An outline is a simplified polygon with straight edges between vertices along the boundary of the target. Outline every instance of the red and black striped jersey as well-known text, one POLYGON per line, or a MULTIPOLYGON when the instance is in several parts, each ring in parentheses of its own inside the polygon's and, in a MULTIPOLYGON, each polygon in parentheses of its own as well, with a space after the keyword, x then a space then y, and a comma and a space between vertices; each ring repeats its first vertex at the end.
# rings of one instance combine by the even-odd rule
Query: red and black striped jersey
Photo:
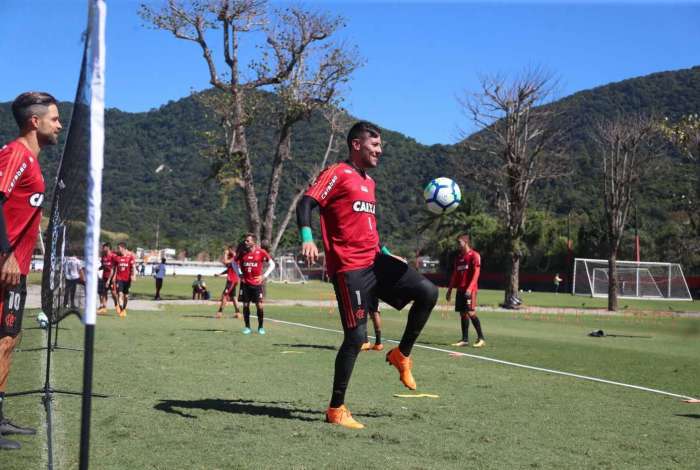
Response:
POLYGON ((9 242, 19 266, 20 272, 25 275, 29 272, 32 254, 38 237, 45 186, 38 158, 26 147, 16 139, 0 149, 0 193, 4 194, 3 213, 9 242))
POLYGON ((465 291, 468 290, 473 292, 478 290, 478 280, 480 272, 481 263, 480 254, 475 250, 470 250, 466 253, 460 252, 455 261, 452 276, 449 285, 449 287, 465 291))
POLYGON ((326 259, 326 268, 330 276, 338 272, 361 269, 372 265, 379 250, 379 238, 376 225, 375 212, 376 208, 375 183, 370 176, 347 163, 341 162, 330 166, 323 170, 304 194, 317 201, 320 207, 321 227, 326 259))

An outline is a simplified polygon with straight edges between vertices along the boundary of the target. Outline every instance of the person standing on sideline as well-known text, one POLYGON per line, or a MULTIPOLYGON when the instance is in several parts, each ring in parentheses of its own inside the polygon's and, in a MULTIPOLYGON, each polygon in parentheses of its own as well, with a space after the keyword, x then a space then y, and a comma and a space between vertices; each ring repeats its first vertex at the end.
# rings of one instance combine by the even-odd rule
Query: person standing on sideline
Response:
POLYGON ((57 144, 59 134, 62 128, 56 99, 46 92, 27 92, 17 96, 12 105, 12 112, 19 129, 19 137, 0 149, 0 387, 0 449, 20 449, 21 443, 3 437, 14 434, 23 435, 32 435, 36 433, 35 429, 16 425, 4 416, 3 406, 13 352, 20 336, 26 293, 26 277, 29 271, 32 253, 38 237, 45 187, 39 161, 39 154, 44 147, 57 144))
POLYGON ((65 291, 64 297, 63 306, 66 309, 70 298, 70 308, 73 309, 77 308, 75 304, 75 296, 78 284, 85 284, 85 273, 81 260, 74 255, 65 258, 64 263, 65 291))
POLYGON ((166 275, 166 260, 163 256, 160 263, 157 267, 155 275, 154 274, 155 280, 155 286, 156 290, 154 300, 161 300, 160 292, 162 288, 164 279, 166 275))
POLYGON ((382 151, 381 131, 376 125, 363 121, 353 125, 347 136, 349 158, 345 161, 330 165, 317 176, 297 205, 297 218, 302 244, 301 253, 309 263, 315 263, 319 254, 311 229, 311 213, 313 208, 320 207, 321 230, 325 252, 326 268, 332 280, 345 336, 336 356, 331 397, 325 421, 352 429, 361 429, 365 426, 354 419, 345 404, 345 395, 357 357, 367 336, 367 319, 377 297, 398 310, 413 301, 400 344, 387 353, 386 360, 398 370, 400 381, 408 388, 414 390, 417 386, 412 373, 411 351, 437 301, 438 295, 437 287, 407 264, 405 260, 392 255, 386 247, 380 247, 375 215, 376 205, 374 180, 367 174, 367 170, 377 167, 382 151))
POLYGON ((100 265, 99 269, 102 273, 98 281, 98 292, 100 300, 100 305, 97 311, 98 314, 107 314, 107 308, 108 296, 111 294, 116 309, 117 303, 117 297, 113 288, 110 282, 112 271, 113 258, 115 255, 109 242, 105 242, 102 246, 102 253, 100 259, 100 265))
POLYGON ((468 346, 468 331, 470 319, 477 333, 477 340, 473 347, 480 348, 486 345, 483 334, 480 321, 476 313, 478 282, 481 264, 480 254, 470 246, 470 235, 462 234, 457 239, 460 251, 455 261, 454 267, 446 295, 446 300, 450 302, 452 289, 457 287, 457 294, 455 300, 455 311, 460 313, 462 340, 451 345, 461 347, 468 346))
POLYGON ((560 285, 563 280, 560 276, 559 273, 556 273, 553 280, 554 286, 555 294, 558 294, 558 292, 560 285))
POLYGON ((116 284, 117 297, 118 301, 116 307, 117 314, 122 318, 127 317, 127 311, 128 297, 131 284, 135 276, 135 259, 132 253, 128 250, 125 242, 120 242, 117 247, 117 253, 113 258, 113 265, 111 282, 116 284))
POLYGON ((240 267, 241 273, 241 286, 239 292, 239 299, 243 305, 243 314, 245 326, 241 333, 247 335, 251 334, 250 321, 250 302, 255 303, 258 320, 258 334, 262 335, 266 334, 263 324, 264 318, 263 303, 264 299, 263 284, 265 279, 271 274, 275 267, 275 262, 267 251, 258 246, 255 235, 250 233, 245 235, 244 242, 245 246, 243 251, 239 257, 235 260, 240 267), (263 267, 264 262, 268 265, 263 274, 263 267))
POLYGON ((215 274, 216 277, 226 274, 226 282, 225 287, 221 295, 219 306, 216 314, 216 318, 223 318, 223 311, 227 301, 231 301, 235 309, 234 318, 240 318, 240 311, 236 299, 236 288, 240 281, 239 275, 240 273, 240 269, 236 262, 236 251, 232 245, 229 245, 224 252, 223 259, 223 263, 226 268, 223 272, 215 274))
POLYGON ((381 320, 381 314, 379 310, 379 301, 375 298, 370 304, 368 311, 373 324, 375 335, 375 344, 371 345, 367 336, 365 337, 365 341, 361 347, 361 351, 367 351, 372 350, 377 351, 381 351, 385 348, 382 343, 381 332, 382 325, 381 320))

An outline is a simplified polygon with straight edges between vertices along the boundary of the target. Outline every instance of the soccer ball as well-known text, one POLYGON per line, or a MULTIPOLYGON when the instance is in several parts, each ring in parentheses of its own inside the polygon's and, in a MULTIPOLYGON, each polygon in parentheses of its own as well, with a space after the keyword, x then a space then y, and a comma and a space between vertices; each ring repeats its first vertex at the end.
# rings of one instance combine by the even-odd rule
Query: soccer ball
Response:
POLYGON ((44 312, 40 312, 37 316, 36 320, 40 328, 45 329, 48 327, 49 322, 48 318, 44 312))
POLYGON ((440 177, 430 181, 424 190, 424 197, 428 210, 433 213, 440 215, 449 213, 456 209, 461 201, 461 192, 459 186, 451 179, 444 177, 440 177))

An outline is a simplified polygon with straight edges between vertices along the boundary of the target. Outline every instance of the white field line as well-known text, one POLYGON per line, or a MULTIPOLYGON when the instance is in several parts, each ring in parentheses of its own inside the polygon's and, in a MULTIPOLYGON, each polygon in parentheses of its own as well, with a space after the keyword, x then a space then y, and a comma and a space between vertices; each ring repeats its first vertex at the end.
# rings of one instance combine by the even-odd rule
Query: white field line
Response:
MULTIPOLYGON (((695 398, 689 396, 677 394, 661 390, 630 384, 577 374, 533 366, 477 355, 470 354, 416 343, 414 347, 451 354, 464 356, 480 360, 532 370, 570 377, 601 383, 629 388, 688 400, 695 398)), ((306 324, 275 319, 270 318, 266 316, 264 320, 278 323, 329 332, 344 334, 341 330, 319 327, 306 324)), ((386 341, 397 344, 399 341, 387 339, 386 341)), ((256 316, 251 313, 251 317, 256 316)), ((372 335, 368 337, 374 338, 372 335)))

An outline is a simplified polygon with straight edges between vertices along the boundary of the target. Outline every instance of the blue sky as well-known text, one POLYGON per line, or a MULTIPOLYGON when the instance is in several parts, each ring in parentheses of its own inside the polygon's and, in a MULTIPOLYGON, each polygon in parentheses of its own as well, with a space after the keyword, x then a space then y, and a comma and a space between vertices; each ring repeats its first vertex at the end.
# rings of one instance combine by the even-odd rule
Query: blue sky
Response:
MULTIPOLYGON (((366 63, 354 76, 344 105, 354 115, 401 132, 427 144, 455 142, 461 130, 471 131, 474 127, 461 112, 456 97, 478 90, 478 76, 488 74, 512 75, 529 66, 543 67, 560 78, 559 96, 620 80, 656 72, 700 65, 700 1, 643 1, 605 2, 541 1, 537 3, 516 0, 492 2, 446 1, 330 1, 303 1, 303 5, 344 16, 348 24, 339 37, 357 46, 366 63)), ((192 43, 176 40, 168 33, 145 28, 137 14, 139 0, 108 0, 107 49, 107 105, 127 111, 145 111, 207 87, 208 75, 198 47, 192 43)), ((86 0, 1 0, 0 7, 3 30, 0 40, 0 101, 10 101, 23 90, 36 89, 48 90, 64 101, 73 99, 81 55, 81 34, 85 24, 86 0)))

